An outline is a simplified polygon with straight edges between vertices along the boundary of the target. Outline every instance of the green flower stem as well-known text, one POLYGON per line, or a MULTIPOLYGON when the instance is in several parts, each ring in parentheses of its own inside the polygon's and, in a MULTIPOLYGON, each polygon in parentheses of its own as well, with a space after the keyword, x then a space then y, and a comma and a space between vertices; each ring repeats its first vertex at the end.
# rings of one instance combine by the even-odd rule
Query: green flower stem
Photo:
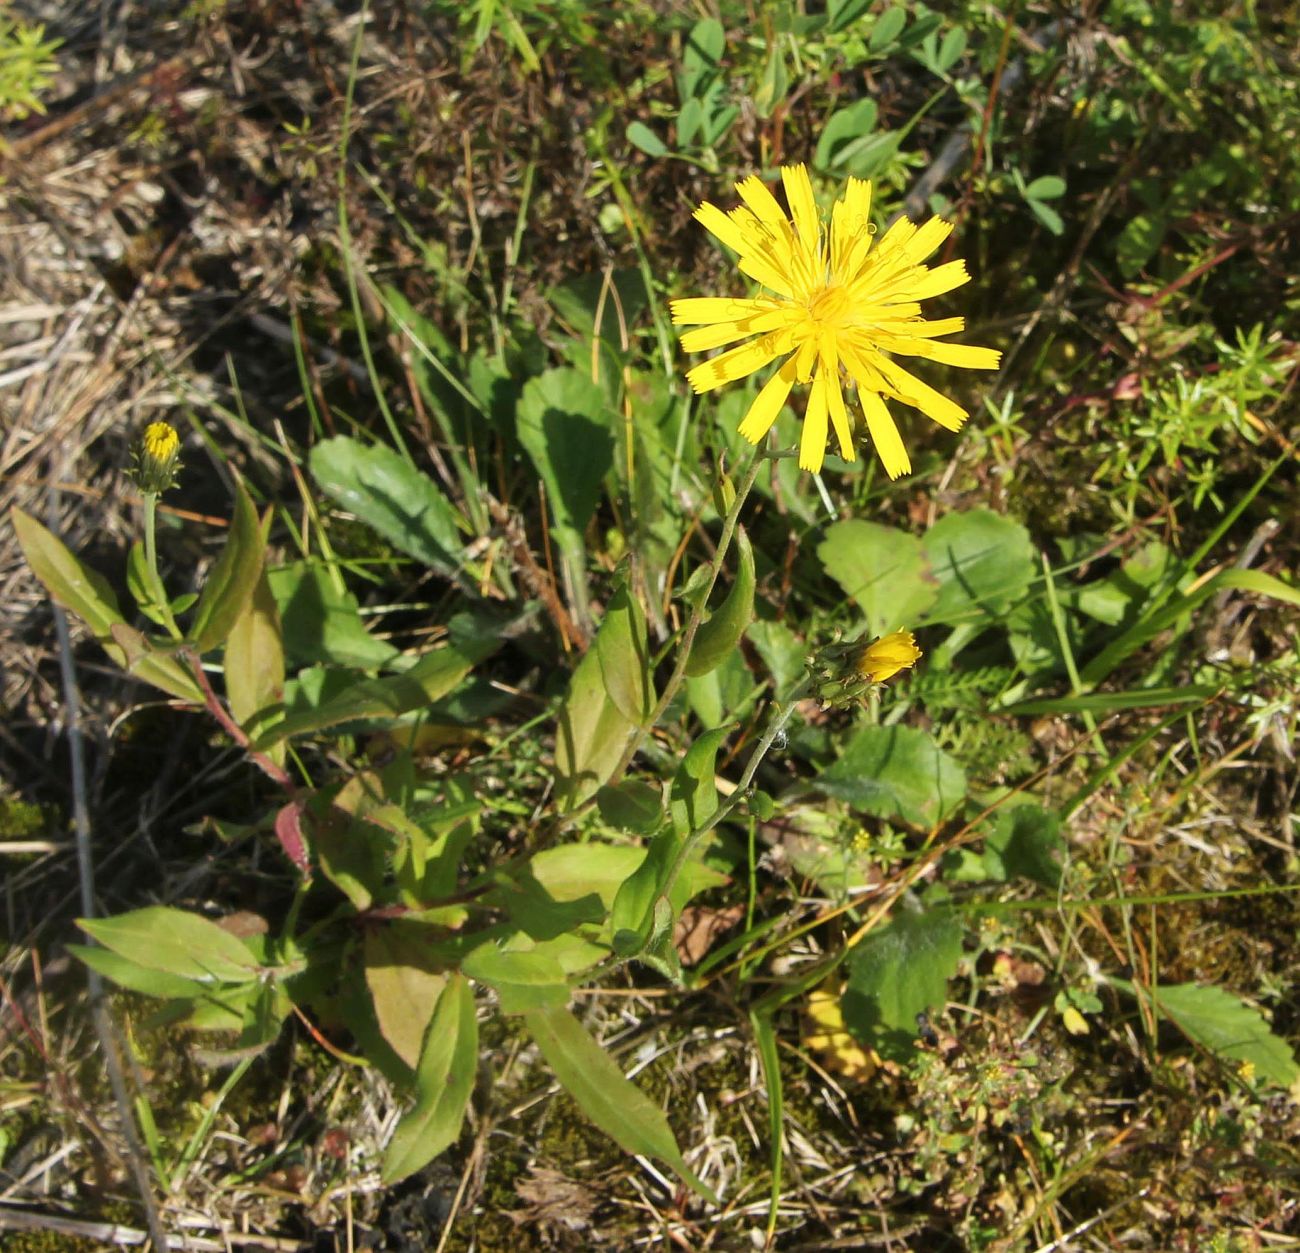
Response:
POLYGON ((166 629, 173 639, 179 640, 183 637, 172 612, 167 594, 158 570, 155 525, 158 494, 153 492, 145 492, 143 496, 144 506, 144 537, 147 577, 149 584, 149 591, 166 629))
POLYGON ((705 618, 707 604, 720 575, 741 511, 767 455, 761 445, 755 451, 746 468, 724 520, 717 548, 712 561, 707 587, 692 608, 678 648, 674 668, 658 700, 645 724, 637 728, 609 780, 612 785, 619 782, 647 737, 663 716, 682 685, 694 640, 705 618))
POLYGON ((755 747, 733 792, 706 821, 686 836, 669 870, 655 904, 657 909, 659 900, 667 900, 681 872, 705 836, 727 818, 745 799, 759 766, 789 721, 798 703, 811 690, 811 679, 805 678, 792 691, 785 702, 775 705, 769 724, 755 747))

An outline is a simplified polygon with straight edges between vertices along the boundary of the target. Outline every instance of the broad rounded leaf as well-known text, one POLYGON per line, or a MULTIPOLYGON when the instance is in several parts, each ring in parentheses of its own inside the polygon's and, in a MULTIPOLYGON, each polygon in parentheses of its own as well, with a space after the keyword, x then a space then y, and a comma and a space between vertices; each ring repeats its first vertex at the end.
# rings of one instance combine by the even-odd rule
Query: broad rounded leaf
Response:
POLYGON ((854 1034, 889 1059, 906 1060, 914 1050, 918 1014, 942 1008, 947 999, 947 982, 955 973, 962 951, 962 925, 950 911, 938 909, 923 912, 903 907, 889 923, 867 936, 849 956, 849 977, 842 1008, 845 1023, 854 1034))
POLYGON ((831 524, 816 551, 826 570, 866 616, 868 635, 876 636, 914 625, 938 597, 938 585, 929 570, 920 540, 904 531, 859 519, 850 519, 831 524))
POLYGON ((439 485, 392 448, 379 444, 367 444, 345 435, 322 441, 310 450, 309 463, 313 477, 324 492, 399 549, 427 566, 447 574, 459 568, 463 546, 458 512, 439 485))
POLYGON ((956 809, 966 795, 966 777, 960 764, 941 750, 928 733, 917 728, 875 726, 860 730, 845 748, 840 758, 814 781, 814 786, 821 792, 841 800, 860 811, 884 818, 899 818, 917 827, 932 828, 956 809))
POLYGON ((1027 530, 1021 523, 985 509, 949 514, 934 525, 921 540, 932 574, 939 584, 938 596, 925 616, 929 622, 969 623, 984 618, 998 618, 1024 595, 1037 571, 1034 552, 1027 530))

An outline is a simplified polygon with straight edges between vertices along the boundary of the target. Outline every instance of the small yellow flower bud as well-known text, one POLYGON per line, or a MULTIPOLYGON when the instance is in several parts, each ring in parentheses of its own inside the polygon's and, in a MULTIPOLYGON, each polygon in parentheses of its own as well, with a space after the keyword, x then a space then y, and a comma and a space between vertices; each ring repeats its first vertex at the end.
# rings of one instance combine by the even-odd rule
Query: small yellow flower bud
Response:
POLYGON ((856 672, 874 683, 884 682, 902 670, 910 668, 921 658, 922 652, 916 645, 913 634, 908 631, 896 631, 877 640, 862 651, 855 663, 856 672))
POLYGON ((1068 1005, 1062 1013, 1062 1022, 1067 1032, 1072 1035, 1079 1036, 1088 1034, 1090 1029, 1086 1019, 1073 1005, 1068 1005))
POLYGON ((152 423, 145 428, 136 451, 133 477, 142 493, 158 495, 172 487, 180 467, 179 457, 180 441, 176 430, 168 423, 161 421, 152 423))

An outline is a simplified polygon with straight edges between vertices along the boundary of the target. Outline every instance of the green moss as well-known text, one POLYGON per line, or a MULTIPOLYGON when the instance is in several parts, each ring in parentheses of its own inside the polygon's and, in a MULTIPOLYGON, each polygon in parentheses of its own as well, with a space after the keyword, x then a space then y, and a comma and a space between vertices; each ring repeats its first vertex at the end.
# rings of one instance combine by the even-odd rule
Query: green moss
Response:
POLYGON ((56 824, 57 815, 52 809, 8 795, 0 794, 0 839, 11 840, 37 839, 46 835, 56 824))

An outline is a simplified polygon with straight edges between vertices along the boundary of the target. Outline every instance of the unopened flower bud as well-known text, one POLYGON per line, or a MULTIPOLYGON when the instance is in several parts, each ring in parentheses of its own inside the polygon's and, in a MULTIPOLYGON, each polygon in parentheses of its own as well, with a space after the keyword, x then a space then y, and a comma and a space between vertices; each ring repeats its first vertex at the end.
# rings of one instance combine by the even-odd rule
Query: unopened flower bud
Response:
POLYGON ((144 430, 135 453, 135 463, 132 476, 142 493, 157 495, 173 487, 180 467, 179 455, 180 441, 176 430, 167 422, 159 421, 149 424, 144 430))

